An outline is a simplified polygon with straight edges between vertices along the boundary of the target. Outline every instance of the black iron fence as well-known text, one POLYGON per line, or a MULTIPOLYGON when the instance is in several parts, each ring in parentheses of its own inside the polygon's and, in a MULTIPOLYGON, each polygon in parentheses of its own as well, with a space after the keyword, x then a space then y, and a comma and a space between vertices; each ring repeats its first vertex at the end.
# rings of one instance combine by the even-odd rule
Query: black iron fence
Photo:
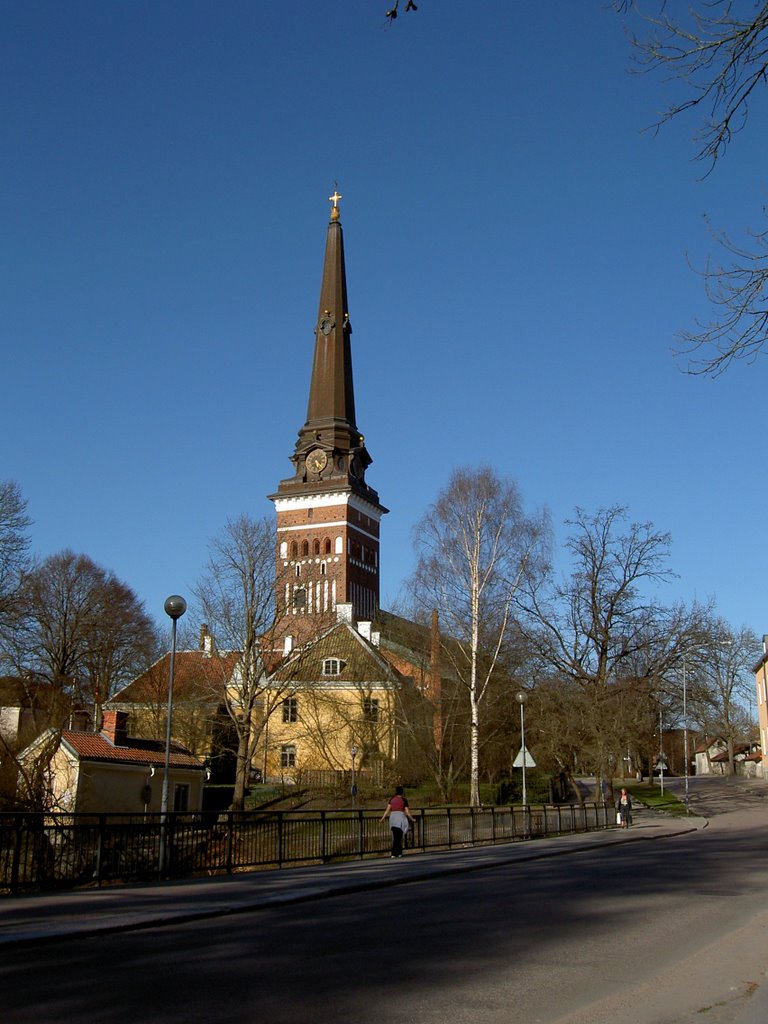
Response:
MULTIPOLYGON (((266 810, 215 814, 169 814, 164 822, 161 816, 0 813, 0 891, 13 892, 26 889, 199 876, 293 865, 380 856, 389 851, 390 835, 387 823, 380 823, 380 814, 367 811, 266 810)), ((589 805, 469 808, 427 808, 413 812, 416 822, 407 844, 422 851, 536 839, 547 836, 608 828, 615 823, 615 813, 609 805, 589 805)))

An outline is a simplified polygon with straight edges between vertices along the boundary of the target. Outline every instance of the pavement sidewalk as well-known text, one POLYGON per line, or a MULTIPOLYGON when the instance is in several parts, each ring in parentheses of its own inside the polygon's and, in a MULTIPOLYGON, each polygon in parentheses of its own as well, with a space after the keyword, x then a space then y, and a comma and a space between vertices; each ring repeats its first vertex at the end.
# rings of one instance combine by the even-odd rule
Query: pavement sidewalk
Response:
POLYGON ((614 829, 498 845, 428 853, 410 852, 401 860, 380 859, 263 871, 180 881, 0 897, 0 947, 29 946, 120 931, 156 927, 369 890, 496 866, 576 853, 602 846, 661 839, 684 834, 706 826, 705 818, 671 818, 642 813, 630 830, 614 829))

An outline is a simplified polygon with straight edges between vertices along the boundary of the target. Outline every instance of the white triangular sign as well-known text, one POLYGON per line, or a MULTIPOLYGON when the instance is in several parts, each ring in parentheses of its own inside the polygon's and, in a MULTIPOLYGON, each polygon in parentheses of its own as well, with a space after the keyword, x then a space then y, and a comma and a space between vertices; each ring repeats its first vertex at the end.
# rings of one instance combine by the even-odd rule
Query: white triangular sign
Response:
POLYGON ((513 767, 518 767, 535 768, 536 764, 532 756, 526 747, 522 747, 513 762, 513 767))

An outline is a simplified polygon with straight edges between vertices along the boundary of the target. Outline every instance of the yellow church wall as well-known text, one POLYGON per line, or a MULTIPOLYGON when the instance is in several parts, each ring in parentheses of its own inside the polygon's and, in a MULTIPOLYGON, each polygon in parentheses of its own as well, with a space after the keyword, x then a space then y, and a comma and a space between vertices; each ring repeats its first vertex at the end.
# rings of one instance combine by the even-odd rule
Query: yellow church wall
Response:
POLYGON ((299 780, 304 772, 348 772, 352 766, 351 747, 356 749, 355 766, 361 771, 378 769, 383 762, 393 762, 397 757, 397 731, 395 727, 394 696, 391 690, 361 685, 335 688, 319 685, 296 689, 278 705, 263 734, 263 746, 256 760, 265 764, 267 776, 299 780), (286 747, 295 747, 295 761, 284 752, 286 747), (295 712, 296 721, 288 720, 295 712))

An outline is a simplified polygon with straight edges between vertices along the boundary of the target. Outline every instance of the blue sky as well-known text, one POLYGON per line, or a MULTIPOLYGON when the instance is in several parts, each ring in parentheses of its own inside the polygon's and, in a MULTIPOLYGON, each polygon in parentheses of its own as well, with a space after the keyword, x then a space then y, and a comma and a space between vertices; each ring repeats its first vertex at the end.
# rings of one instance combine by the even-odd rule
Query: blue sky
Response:
POLYGON ((159 619, 168 593, 188 594, 205 561, 207 543, 231 516, 272 514, 266 496, 288 472, 296 433, 304 421, 330 193, 338 181, 345 234, 358 422, 374 460, 367 477, 389 509, 382 540, 382 604, 393 605, 413 564, 411 529, 456 466, 488 464, 517 481, 530 510, 548 506, 560 543, 573 508, 627 504, 632 518, 672 532, 675 581, 662 592, 667 601, 713 598, 729 622, 768 632, 768 611, 762 591, 765 490, 762 414, 765 364, 738 365, 717 381, 686 376, 670 352, 676 332, 708 314, 701 283, 689 268, 714 250, 703 215, 736 234, 759 222, 764 190, 759 108, 713 175, 693 161, 695 118, 653 135, 642 131, 671 98, 661 79, 633 75, 622 20, 600 1, 421 0, 418 11, 386 25, 383 0, 230 0, 226 3, 15 0, 4 7, 0 52, 0 344, 4 358, 0 478, 17 480, 29 502, 34 553, 42 557, 67 547, 86 553, 129 583, 159 619))

